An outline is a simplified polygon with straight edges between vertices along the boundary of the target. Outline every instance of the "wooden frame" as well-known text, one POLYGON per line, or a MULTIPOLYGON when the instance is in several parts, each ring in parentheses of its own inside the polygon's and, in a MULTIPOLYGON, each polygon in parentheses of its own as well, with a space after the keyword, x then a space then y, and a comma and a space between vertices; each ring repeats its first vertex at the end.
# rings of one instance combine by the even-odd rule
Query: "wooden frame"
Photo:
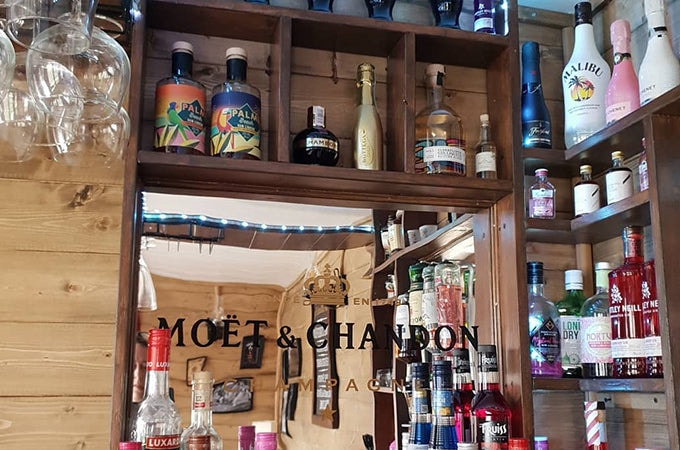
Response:
POLYGON ((229 379, 214 383, 212 396, 213 408, 213 413, 217 414, 245 412, 253 409, 253 378, 249 377, 239 377, 241 378, 229 379))
POLYGON ((240 369, 257 369, 261 368, 265 344, 264 336, 259 335, 256 343, 254 334, 243 338, 241 345, 242 351, 240 361, 240 369))
POLYGON ((312 325, 314 325, 314 345, 312 345, 314 366, 313 371, 314 382, 313 386, 314 392, 312 414, 312 423, 323 427, 335 429, 339 427, 339 411, 338 400, 339 384, 336 364, 334 340, 335 308, 323 305, 312 305, 312 325), (320 325, 313 324, 325 324, 325 329, 320 325))
POLYGON ((200 371, 202 371, 204 367, 208 357, 197 357, 193 358, 187 359, 186 364, 186 386, 192 386, 192 381, 193 373, 200 371))

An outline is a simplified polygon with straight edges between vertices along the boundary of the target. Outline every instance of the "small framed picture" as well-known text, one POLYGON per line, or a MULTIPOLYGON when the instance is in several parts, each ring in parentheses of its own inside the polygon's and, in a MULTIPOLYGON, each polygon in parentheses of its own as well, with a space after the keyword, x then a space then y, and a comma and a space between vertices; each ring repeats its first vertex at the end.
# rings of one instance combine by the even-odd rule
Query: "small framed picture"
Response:
POLYGON ((213 413, 232 413, 248 411, 252 410, 253 406, 253 401, 252 378, 248 377, 244 378, 236 378, 214 383, 212 395, 213 399, 213 413))
POLYGON ((207 357, 199 357, 195 358, 191 358, 186 361, 186 382, 187 386, 192 386, 193 373, 200 371, 202 371, 205 366, 206 360, 207 362, 207 357))
POLYGON ((254 334, 243 338, 242 345, 242 350, 240 364, 240 369, 261 368, 264 346, 264 336, 260 335, 256 342, 254 334))

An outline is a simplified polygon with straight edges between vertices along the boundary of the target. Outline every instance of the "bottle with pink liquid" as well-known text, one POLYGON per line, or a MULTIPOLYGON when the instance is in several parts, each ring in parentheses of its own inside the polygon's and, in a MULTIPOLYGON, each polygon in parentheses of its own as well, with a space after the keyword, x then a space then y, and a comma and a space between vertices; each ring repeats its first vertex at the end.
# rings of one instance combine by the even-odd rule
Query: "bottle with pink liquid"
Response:
POLYGON ((610 31, 614 54, 614 63, 612 75, 607 88, 605 100, 606 113, 606 124, 610 125, 640 107, 639 88, 639 82, 632 63, 630 45, 631 36, 630 23, 626 20, 616 20, 611 24, 610 31))

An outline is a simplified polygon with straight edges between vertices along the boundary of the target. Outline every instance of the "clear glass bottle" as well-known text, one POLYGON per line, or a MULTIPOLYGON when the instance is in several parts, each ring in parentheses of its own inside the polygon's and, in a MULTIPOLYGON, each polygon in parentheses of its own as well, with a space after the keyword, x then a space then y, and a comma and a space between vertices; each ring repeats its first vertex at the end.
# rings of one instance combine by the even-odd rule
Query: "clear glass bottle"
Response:
POLYGON ((611 323, 609 315, 609 295, 608 290, 609 284, 608 275, 612 268, 608 262, 597 262, 595 266, 595 280, 596 290, 595 294, 584 302, 581 311, 581 332, 580 349, 582 372, 583 378, 604 378, 612 376, 611 329, 611 323))
POLYGON ((147 367, 144 400, 140 403, 131 433, 131 440, 141 442, 143 449, 158 448, 158 443, 163 442, 165 449, 176 450, 180 449, 180 436, 182 432, 181 418, 176 406, 169 396, 169 360, 171 333, 169 329, 151 329, 149 332, 147 358, 147 367))
POLYGON ((523 147, 532 148, 552 148, 551 127, 551 118, 544 99, 540 71, 540 58, 539 43, 531 41, 522 44, 522 93, 521 97, 522 119, 522 137, 523 147))
POLYGON ((247 82, 247 53, 243 48, 233 47, 226 50, 226 82, 215 86, 212 91, 211 110, 211 129, 210 133, 211 149, 211 155, 237 159, 249 159, 260 160, 262 156, 260 147, 261 129, 261 99, 259 89, 247 82))
POLYGON ((614 54, 614 64, 611 79, 608 85, 606 95, 606 122, 608 126, 640 107, 638 79, 633 65, 630 46, 631 35, 630 24, 627 20, 621 19, 613 22, 610 27, 610 36, 614 54))
POLYGON ((481 450, 507 450, 509 445, 508 441, 511 435, 511 422, 512 412, 509 405, 500 390, 500 378, 497 359, 496 345, 479 345, 478 349, 479 381, 479 390, 473 399, 471 415, 472 419, 473 442, 479 442, 481 450))
POLYGON ((581 180, 573 187, 574 207, 574 215, 576 217, 596 211, 600 208, 600 189, 598 184, 592 180, 592 167, 589 165, 581 165, 580 170, 581 180))
POLYGON ((585 297, 583 291, 583 275, 581 270, 567 270, 565 273, 565 287, 566 295, 558 302, 555 305, 560 316, 560 328, 561 334, 560 345, 563 377, 576 378, 581 377, 580 352, 581 325, 580 320, 580 311, 585 301, 585 297))
POLYGON ((193 372, 192 387, 192 402, 191 423, 182 433, 180 441, 180 446, 181 450, 222 450, 223 446, 222 439, 212 426, 212 398, 213 378, 211 373, 206 371, 193 372))
POLYGON ((480 139, 475 149, 475 160, 476 174, 478 178, 491 179, 497 179, 496 154, 496 148, 495 144, 491 138, 491 134, 488 114, 482 114, 480 117, 480 139))
POLYGON ((423 268, 422 274, 423 280, 423 296, 422 298, 423 306, 422 310, 423 314, 423 324, 429 334, 429 342, 426 350, 434 355, 441 353, 435 343, 435 333, 438 326, 438 316, 436 298, 436 294, 434 278, 434 272, 436 264, 432 263, 423 268))
POLYGON ((643 151, 640 156, 639 161, 638 169, 639 179, 639 188, 640 192, 644 191, 649 189, 649 179, 647 158, 646 149, 646 141, 644 137, 642 139, 642 145, 643 151))
POLYGON ((353 136, 354 156, 354 164, 356 168, 370 170, 381 170, 383 166, 383 131, 375 100, 375 67, 369 63, 363 63, 358 66, 357 77, 357 85, 359 96, 359 102, 355 114, 355 124, 353 136))
POLYGON ((446 356, 452 356, 454 346, 462 347, 462 341, 460 338, 460 327, 464 325, 465 315, 462 299, 462 279, 460 265, 455 262, 446 260, 440 263, 435 266, 434 278, 438 319, 439 334, 438 339, 435 333, 435 343, 446 356))
POLYGON ((610 79, 610 69, 596 47, 592 22, 592 7, 591 2, 578 2, 575 6, 575 38, 573 52, 562 73, 565 125, 565 143, 567 148, 574 146, 596 132, 604 128, 606 123, 605 112, 605 95, 610 79))
POLYGON ((559 319, 559 313, 555 305, 544 297, 544 279, 542 262, 531 261, 527 263, 529 325, 531 372, 533 377, 554 377, 558 378, 562 376, 559 319))
POLYGON ((155 94, 155 109, 154 150, 162 152, 205 155, 206 89, 202 84, 192 78, 193 58, 193 47, 189 42, 178 41, 173 44, 172 55, 172 75, 157 82, 155 94))
POLYGON ((425 84, 427 88, 427 106, 416 115, 415 122, 416 145, 415 150, 415 172, 431 174, 439 173, 466 176, 466 153, 464 135, 461 119, 455 111, 443 102, 444 93, 443 89, 445 74, 445 67, 440 64, 429 64, 425 72, 425 84))
POLYGON ((663 377, 663 367, 660 324, 659 321, 659 302, 657 294, 655 268, 654 260, 649 260, 644 263, 644 276, 642 284, 642 308, 644 327, 646 364, 646 373, 647 377, 663 377))
POLYGON ((307 121, 307 128, 297 133, 293 140, 292 147, 292 161, 296 163, 329 166, 336 166, 339 159, 339 142, 336 136, 325 127, 325 110, 322 106, 314 105, 308 108, 307 121))
POLYGON ((540 168, 535 170, 536 181, 530 188, 529 194, 528 213, 528 218, 549 219, 555 219, 555 199, 556 189, 548 180, 548 169, 540 168))
POLYGON ((611 153, 612 163, 612 167, 606 172, 605 177, 607 203, 608 205, 632 196, 634 191, 632 170, 624 165, 623 154, 621 151, 615 151, 611 153))
POLYGON ((454 396, 453 398, 457 437, 459 442, 472 442, 471 404, 474 397, 474 393, 473 382, 470 369, 470 357, 468 348, 455 348, 453 354, 453 376, 454 396))
POLYGON ((408 299, 408 294, 399 294, 395 310, 394 323, 395 333, 401 337, 401 345, 397 349, 396 358, 407 364, 415 361, 417 356, 415 348, 414 336, 412 336, 412 332, 410 324, 410 311, 408 299))
POLYGON ((255 450, 255 441, 256 431, 255 426, 239 426, 238 431, 238 450, 255 450))
POLYGON ((680 84, 680 62, 674 52, 671 44, 670 37, 666 26, 664 0, 644 0, 644 9, 647 20, 648 32, 648 38, 647 49, 639 69, 640 104, 644 105, 680 84))

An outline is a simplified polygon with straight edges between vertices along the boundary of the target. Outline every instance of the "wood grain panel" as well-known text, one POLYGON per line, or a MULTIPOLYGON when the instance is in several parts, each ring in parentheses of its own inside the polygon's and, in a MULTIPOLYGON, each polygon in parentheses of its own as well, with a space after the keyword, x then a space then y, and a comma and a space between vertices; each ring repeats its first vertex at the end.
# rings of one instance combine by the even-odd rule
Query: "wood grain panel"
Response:
POLYGON ((118 256, 101 254, 63 253, 23 251, 2 251, 0 255, 0 260, 9 262, 0 273, 0 290, 2 298, 0 305, 0 322, 27 323, 27 327, 35 326, 34 322, 55 323, 96 323, 113 324, 115 320, 115 307, 118 290, 118 256))
POLYGON ((27 324, 8 322, 0 326, 0 341, 2 345, 0 352, 0 359, 3 363, 0 367, 0 378, 4 381, 0 385, 0 396, 26 396, 30 397, 53 396, 110 396, 112 383, 113 347, 114 326, 110 324, 35 323, 27 324))
POLYGON ((0 248, 4 249, 118 254, 120 246, 120 228, 121 224, 120 209, 122 198, 121 186, 12 180, 0 180, 0 201, 3 205, 5 212, 0 219, 0 227, 3 231, 0 238, 0 248))
MULTIPOLYGON (((533 393, 534 417, 535 436, 548 436, 550 447, 562 450, 580 450, 584 448, 585 434, 585 422, 583 416, 583 408, 584 394, 580 392, 551 392, 542 391, 533 393)), ((620 449, 624 447, 611 447, 620 449)))
POLYGON ((53 161, 48 151, 43 147, 34 147, 33 152, 33 158, 25 162, 13 164, 0 164, 0 179, 16 179, 42 181, 54 181, 114 185, 122 185, 123 179, 123 160, 116 160, 111 167, 106 167, 98 160, 89 159, 75 167, 53 161))

